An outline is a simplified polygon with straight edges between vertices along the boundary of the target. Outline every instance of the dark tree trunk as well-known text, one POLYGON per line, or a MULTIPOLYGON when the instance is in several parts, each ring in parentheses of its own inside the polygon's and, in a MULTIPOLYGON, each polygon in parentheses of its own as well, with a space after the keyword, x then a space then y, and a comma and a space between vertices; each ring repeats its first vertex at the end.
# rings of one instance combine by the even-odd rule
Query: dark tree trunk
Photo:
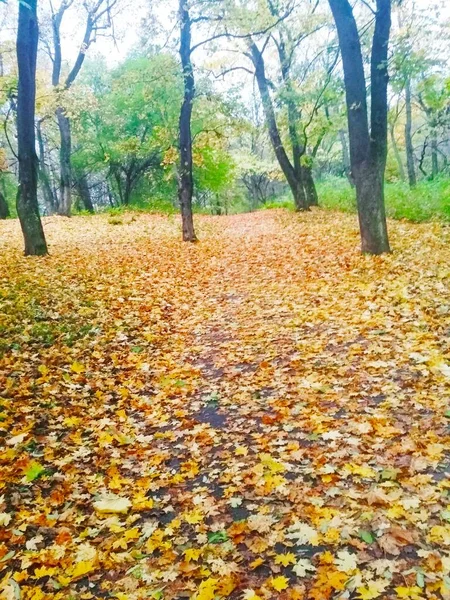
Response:
POLYGON ((8 204, 5 197, 0 189, 0 219, 5 219, 9 217, 10 217, 10 213, 8 204))
POLYGON ((406 123, 405 126, 405 141, 408 177, 408 181, 411 188, 415 187, 417 183, 415 167, 414 150, 412 140, 412 112, 411 89, 411 84, 409 78, 406 80, 405 93, 406 123))
POLYGON ((394 153, 398 166, 399 172, 399 176, 401 181, 405 181, 405 172, 402 160, 397 143, 395 136, 395 128, 392 124, 390 128, 390 133, 391 141, 394 153))
POLYGON ((178 195, 182 219, 182 233, 183 241, 193 242, 197 240, 194 228, 192 208, 193 193, 194 189, 193 172, 192 142, 191 123, 193 103, 195 94, 195 84, 193 68, 191 60, 191 23, 187 0, 179 0, 179 14, 181 26, 180 54, 183 72, 184 90, 184 96, 179 119, 179 147, 180 155, 178 195))
POLYGON ((438 148, 437 134, 434 128, 431 133, 431 151, 432 173, 432 179, 435 179, 439 174, 438 148))
POLYGON ((91 213, 95 213, 94 208, 92 201, 90 190, 86 174, 83 172, 79 172, 76 176, 76 188, 78 192, 79 197, 83 205, 85 210, 91 213))
POLYGON ((38 40, 37 5, 37 0, 29 0, 19 3, 19 12, 17 40, 18 86, 17 111, 17 130, 19 173, 19 189, 17 197, 17 210, 25 242, 25 255, 47 255, 47 247, 44 232, 40 218, 37 197, 37 166, 38 162, 35 147, 35 126, 36 64, 38 40))
POLYGON ((308 206, 319 206, 317 190, 315 184, 312 172, 312 166, 301 166, 302 175, 302 179, 306 195, 307 202, 308 206))
POLYGON ((265 72, 265 66, 263 57, 256 44, 252 41, 250 48, 252 60, 255 70, 255 74, 260 94, 271 143, 280 166, 292 192, 297 211, 304 211, 309 210, 303 182, 301 179, 301 168, 298 176, 294 167, 291 163, 282 142, 276 120, 265 72))
POLYGON ((313 178, 311 166, 302 166, 302 158, 306 152, 306 138, 301 141, 298 131, 298 124, 300 121, 301 115, 294 97, 294 89, 292 85, 291 72, 291 63, 287 53, 283 35, 280 32, 280 39, 277 46, 279 55, 282 78, 285 85, 287 93, 286 100, 289 136, 292 148, 293 165, 296 178, 300 185, 303 185, 307 207, 318 206, 318 197, 317 192, 313 178))
POLYGON ((70 122, 63 109, 59 107, 56 112, 60 134, 60 197, 58 214, 69 217, 71 214, 72 201, 71 192, 72 181, 71 172, 71 131, 70 122))
MULTIPOLYGON (((60 134, 60 197, 58 209, 58 214, 69 217, 71 215, 72 203, 71 141, 71 130, 70 121, 61 105, 55 110, 60 134)), ((71 3, 61 2, 58 12, 52 14, 52 28, 54 51, 52 77, 52 85, 57 89, 60 85, 62 59, 60 29, 64 14, 71 3)), ((64 82, 63 89, 69 89, 78 75, 84 62, 87 50, 92 42, 92 35, 95 25, 95 17, 88 11, 86 22, 85 32, 81 46, 72 68, 64 82)), ((101 7, 101 0, 94 9, 94 13, 101 7)))
POLYGON ((48 214, 54 214, 57 210, 57 204, 55 196, 54 196, 50 181, 50 177, 45 160, 46 156, 44 140, 42 133, 41 121, 37 121, 37 137, 39 152, 39 179, 41 183, 45 203, 47 208, 48 214))
POLYGON ((366 85, 360 39, 350 0, 328 0, 336 23, 343 63, 350 145, 350 157, 353 177, 355 182, 362 252, 378 255, 390 251, 388 238, 384 199, 384 177, 387 153, 387 131, 388 127, 387 86, 388 82, 387 63, 391 18, 391 0, 376 0, 377 8, 371 58, 371 127, 369 131, 366 85))
POLYGON ((341 143, 342 151, 342 158, 344 170, 346 176, 352 188, 356 187, 355 186, 351 171, 350 157, 349 152, 347 140, 346 133, 343 129, 339 130, 339 135, 341 143))

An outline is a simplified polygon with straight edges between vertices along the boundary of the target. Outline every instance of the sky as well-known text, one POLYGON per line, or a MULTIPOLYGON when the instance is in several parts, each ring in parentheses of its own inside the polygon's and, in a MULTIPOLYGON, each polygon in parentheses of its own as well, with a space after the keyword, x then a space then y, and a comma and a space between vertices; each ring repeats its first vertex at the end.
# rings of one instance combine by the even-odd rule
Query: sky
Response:
MULTIPOLYGON (((139 44, 139 37, 143 31, 142 23, 148 13, 148 7, 152 5, 154 13, 164 29, 168 31, 172 29, 176 15, 177 0, 117 0, 123 8, 114 21, 114 38, 110 35, 99 37, 89 50, 89 54, 99 54, 104 56, 108 65, 113 66, 123 61, 129 52, 139 44)), ((76 9, 75 5, 68 12, 63 22, 63 57, 69 62, 73 61, 78 52, 83 34, 83 12, 80 8, 80 3, 76 9)), ((16 18, 17 0, 8 0, 7 4, 0 3, 0 41, 14 38, 16 18)), ((437 0, 415 0, 416 6, 421 9, 436 11, 437 0)), ((450 18, 450 2, 440 10, 442 18, 450 18)), ((47 11, 51 0, 39 0, 40 11, 47 11)), ((61 0, 53 0, 54 5, 58 6, 61 0)))

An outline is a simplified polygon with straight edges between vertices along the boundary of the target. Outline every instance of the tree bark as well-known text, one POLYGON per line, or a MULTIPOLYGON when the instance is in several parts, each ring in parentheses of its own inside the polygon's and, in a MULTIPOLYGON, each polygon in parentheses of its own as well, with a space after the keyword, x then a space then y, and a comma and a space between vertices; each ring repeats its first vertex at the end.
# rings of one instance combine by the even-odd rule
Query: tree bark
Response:
POLYGON ((0 219, 6 219, 11 216, 10 215, 9 207, 5 197, 0 189, 0 219))
POLYGON ((84 172, 80 172, 76 174, 76 188, 78 192, 79 197, 85 209, 86 210, 91 213, 95 213, 94 208, 92 201, 91 195, 87 178, 86 174, 84 172))
POLYGON ((431 136, 431 151, 432 173, 432 179, 435 179, 439 174, 438 148, 437 134, 435 129, 432 129, 431 136))
POLYGON ((314 206, 318 206, 319 204, 317 191, 314 180, 312 172, 312 167, 308 165, 308 166, 301 166, 302 175, 302 179, 306 195, 307 203, 309 207, 314 206))
POLYGON ((37 170, 38 162, 35 147, 35 128, 36 66, 38 39, 37 6, 37 0, 28 0, 19 4, 19 13, 17 39, 18 87, 17 110, 17 129, 19 176, 19 188, 17 198, 17 210, 25 242, 25 255, 47 255, 47 246, 39 212, 37 196, 37 170))
POLYGON ((307 206, 318 206, 318 196, 312 173, 312 166, 308 166, 302 165, 302 158, 306 152, 306 139, 301 143, 298 131, 298 124, 301 118, 299 110, 293 96, 294 90, 292 85, 291 72, 291 65, 286 51, 285 42, 282 33, 280 33, 280 40, 277 46, 280 62, 282 78, 287 90, 286 106, 287 106, 289 136, 292 148, 293 165, 296 178, 300 185, 303 185, 307 206))
POLYGON ((342 151, 342 158, 344 170, 346 176, 352 188, 354 188, 355 184, 352 176, 350 158, 347 140, 346 133, 344 130, 340 129, 339 131, 339 135, 341 143, 342 151))
POLYGON ((60 203, 58 213, 62 216, 70 217, 72 204, 71 188, 72 184, 71 167, 71 131, 70 122, 63 109, 59 107, 56 112, 60 134, 60 203))
POLYGON ((183 70, 184 96, 179 119, 179 145, 180 157, 178 194, 182 220, 182 233, 183 241, 193 242, 197 241, 193 223, 192 202, 194 189, 191 122, 193 104, 195 93, 195 82, 193 68, 191 60, 191 23, 187 0, 179 0, 180 35, 180 56, 183 70))
POLYGON ((372 46, 371 65, 371 126, 369 131, 366 85, 360 39, 350 0, 328 0, 336 24, 343 63, 350 145, 350 157, 353 177, 355 182, 362 252, 377 255, 390 251, 387 228, 384 199, 384 177, 387 154, 387 133, 388 125, 387 86, 388 82, 387 63, 388 49, 391 21, 391 0, 376 0, 377 8, 372 46))
POLYGON ((417 182, 415 167, 414 150, 412 140, 412 111, 411 88, 411 83, 408 77, 405 87, 405 104, 406 112, 405 135, 405 142, 407 165, 408 178, 409 186, 412 188, 416 186, 417 182))
POLYGON ((390 128, 390 133, 391 141, 394 153, 398 166, 399 172, 399 176, 401 181, 405 181, 405 172, 402 160, 397 143, 395 136, 395 128, 392 124, 390 128))
MULTIPOLYGON (((71 134, 70 120, 60 105, 56 110, 56 114, 60 135, 60 198, 58 210, 58 214, 69 217, 71 215, 72 203, 71 134)), ((69 5, 67 2, 62 2, 58 11, 52 15, 52 25, 54 54, 53 59, 52 82, 53 87, 58 89, 60 85, 62 57, 60 31, 62 20, 69 5)), ((95 18, 89 11, 86 20, 86 26, 82 44, 72 68, 61 87, 65 90, 69 89, 78 75, 84 62, 87 50, 92 42, 92 35, 95 24, 95 18)), ((101 0, 95 5, 94 12, 100 8, 101 0)))
POLYGON ((303 182, 301 179, 302 172, 300 167, 298 176, 293 165, 290 161, 282 142, 276 120, 265 72, 265 66, 262 54, 255 43, 251 41, 250 48, 252 60, 255 70, 255 74, 260 94, 267 125, 270 139, 278 162, 288 183, 294 198, 295 206, 297 211, 305 211, 309 210, 303 182))
POLYGON ((41 183, 45 203, 47 208, 48 214, 54 214, 57 210, 57 202, 52 189, 50 181, 50 176, 48 172, 45 160, 45 154, 46 156, 44 140, 42 133, 41 121, 38 120, 36 129, 39 152, 39 179, 41 183))

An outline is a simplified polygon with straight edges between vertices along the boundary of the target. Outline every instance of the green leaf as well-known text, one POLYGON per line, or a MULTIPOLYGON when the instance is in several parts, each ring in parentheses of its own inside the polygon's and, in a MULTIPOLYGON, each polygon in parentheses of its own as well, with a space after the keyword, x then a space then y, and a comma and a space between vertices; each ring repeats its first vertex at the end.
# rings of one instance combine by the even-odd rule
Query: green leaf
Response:
POLYGON ((450 419, 450 410, 449 410, 445 412, 444 415, 445 417, 450 419))
POLYGON ((372 544, 374 542, 374 538, 372 533, 369 531, 365 530, 361 530, 359 533, 360 536, 362 540, 368 544, 372 544))
POLYGON ((389 469, 384 469, 381 473, 381 479, 384 480, 389 480, 394 481, 397 479, 398 473, 398 469, 391 469, 387 468, 389 469))
POLYGON ((224 542, 228 540, 228 537, 226 532, 213 532, 208 534, 208 542, 211 543, 220 543, 224 542))
POLYGON ((33 461, 28 469, 25 473, 26 478, 28 482, 34 481, 35 480, 41 476, 45 471, 45 467, 42 466, 42 465, 35 461, 33 461))

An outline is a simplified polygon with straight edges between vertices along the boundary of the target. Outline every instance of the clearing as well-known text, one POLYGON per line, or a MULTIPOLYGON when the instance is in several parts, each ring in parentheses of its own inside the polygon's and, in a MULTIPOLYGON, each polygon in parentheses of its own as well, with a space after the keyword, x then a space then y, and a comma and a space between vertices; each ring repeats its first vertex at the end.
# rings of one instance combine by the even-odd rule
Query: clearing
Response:
POLYGON ((178 218, 144 214, 44 219, 51 255, 45 258, 22 258, 18 221, 0 222, 0 469, 0 597, 27 600, 113 598, 121 600, 189 598, 304 599, 357 598, 450 598, 450 293, 450 228, 437 223, 417 225, 391 221, 392 256, 361 257, 355 216, 327 212, 299 215, 279 210, 225 217, 197 217, 198 245, 181 244, 178 218))

